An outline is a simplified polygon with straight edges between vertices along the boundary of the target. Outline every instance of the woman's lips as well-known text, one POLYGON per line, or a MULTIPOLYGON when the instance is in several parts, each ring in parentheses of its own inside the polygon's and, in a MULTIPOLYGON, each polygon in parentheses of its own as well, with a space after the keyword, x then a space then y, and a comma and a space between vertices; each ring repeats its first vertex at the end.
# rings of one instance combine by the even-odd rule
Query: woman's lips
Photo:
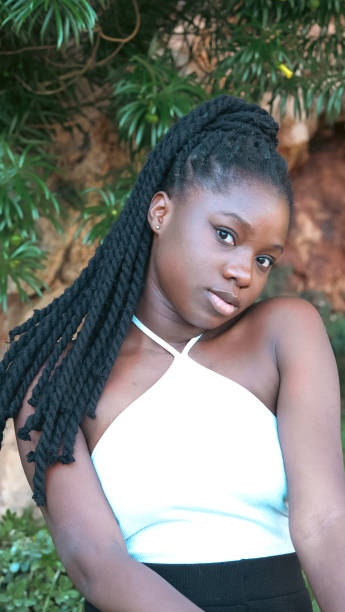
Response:
POLYGON ((220 314, 224 316, 228 316, 235 312, 237 306, 231 303, 226 302, 226 301, 214 293, 210 290, 207 290, 207 294, 212 305, 216 311, 220 314))

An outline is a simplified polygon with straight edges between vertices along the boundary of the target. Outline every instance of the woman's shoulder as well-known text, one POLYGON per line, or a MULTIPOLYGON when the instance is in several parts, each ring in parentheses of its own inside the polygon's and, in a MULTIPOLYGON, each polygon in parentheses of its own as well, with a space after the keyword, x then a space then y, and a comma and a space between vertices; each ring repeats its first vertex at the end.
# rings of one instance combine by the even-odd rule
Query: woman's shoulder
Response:
POLYGON ((314 354, 322 362, 327 354, 327 359, 332 358, 332 352, 326 329, 318 310, 309 302, 299 297, 273 297, 256 304, 252 314, 254 324, 260 327, 266 339, 273 347, 279 369, 285 367, 287 363, 293 362, 301 367, 306 365, 308 356, 314 354))
POLYGON ((265 299, 252 305, 239 322, 245 338, 260 338, 261 346, 271 347, 272 354, 277 358, 284 351, 293 354, 297 349, 301 355, 301 348, 312 350, 313 346, 329 342, 323 321, 317 309, 310 302, 298 297, 280 296, 265 299))
POLYGON ((254 304, 250 310, 249 316, 256 324, 260 324, 277 338, 281 338, 287 333, 303 329, 307 332, 309 329, 324 328, 323 322, 319 313, 315 306, 306 300, 299 297, 281 296, 264 299, 254 304))
POLYGON ((279 314, 286 313, 286 314, 293 313, 298 314, 299 317, 307 314, 314 313, 318 314, 318 312, 314 305, 302 298, 297 296, 276 296, 274 297, 266 298, 254 304, 253 308, 269 313, 279 314))

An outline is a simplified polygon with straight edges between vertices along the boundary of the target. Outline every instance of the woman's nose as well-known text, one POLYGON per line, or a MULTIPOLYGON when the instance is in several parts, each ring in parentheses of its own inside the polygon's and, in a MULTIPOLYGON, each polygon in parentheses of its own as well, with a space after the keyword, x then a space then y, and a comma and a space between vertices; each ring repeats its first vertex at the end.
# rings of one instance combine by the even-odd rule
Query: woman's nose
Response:
POLYGON ((233 250, 223 268, 223 274, 224 278, 229 279, 234 279, 239 287, 246 287, 250 285, 252 276, 252 271, 253 261, 252 254, 248 252, 241 252, 237 251, 236 256, 233 250))

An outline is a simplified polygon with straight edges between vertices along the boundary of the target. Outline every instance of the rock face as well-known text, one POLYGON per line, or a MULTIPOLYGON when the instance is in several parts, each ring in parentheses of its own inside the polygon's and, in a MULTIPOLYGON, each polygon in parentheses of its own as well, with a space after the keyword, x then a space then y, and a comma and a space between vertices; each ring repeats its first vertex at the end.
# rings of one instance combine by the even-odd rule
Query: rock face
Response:
POLYGON ((14 434, 13 424, 9 422, 6 428, 3 445, 0 458, 0 516, 9 508, 13 511, 19 511, 28 506, 33 504, 32 497, 32 493, 23 471, 18 452, 14 434))
POLYGON ((310 144, 309 157, 305 164, 293 171, 293 183, 296 209, 295 222, 285 260, 294 267, 292 279, 298 290, 311 290, 324 292, 336 311, 345 311, 345 131, 342 123, 338 123, 332 130, 325 128, 319 131, 310 144))
MULTIPOLYGON (((286 107, 286 112, 283 119, 280 118, 280 99, 278 95, 274 102, 272 110, 272 115, 279 125, 279 131, 278 135, 279 139, 278 152, 286 159, 290 173, 295 168, 303 167, 309 156, 309 143, 319 127, 315 112, 311 112, 308 117, 303 112, 300 118, 295 117, 294 110, 294 100, 291 95, 287 98, 286 107)), ((261 104, 269 113, 270 109, 268 102, 271 96, 270 94, 265 94, 261 104)), ((301 106, 303 109, 303 103, 301 99, 301 106)))
MULTIPOLYGON (((312 140, 308 149, 308 140, 315 130, 314 119, 304 124, 300 122, 294 123, 289 116, 283 123, 280 136, 280 151, 287 158, 292 174, 296 205, 296 218, 284 262, 293 266, 293 280, 298 290, 311 289, 325 292, 336 310, 345 310, 345 134, 342 122, 332 130, 321 129, 312 140)), ((67 221, 65 225, 65 237, 58 236, 54 228, 44 221, 43 230, 43 244, 49 251, 47 267, 43 274, 43 278, 51 288, 51 292, 45 292, 43 300, 33 294, 29 305, 21 303, 16 293, 11 292, 8 298, 8 315, 0 314, 0 359, 8 347, 5 343, 10 329, 27 319, 33 313, 33 309, 43 307, 59 295, 75 280, 94 253, 95 245, 87 246, 81 243, 87 227, 77 240, 72 239, 77 228, 67 221)), ((103 176, 110 170, 125 165, 126 155, 116 145, 116 134, 105 118, 98 116, 85 128, 90 133, 84 144, 77 135, 61 134, 57 142, 64 154, 64 166, 74 184, 88 186, 101 184, 103 176)), ((0 454, 0 515, 5 508, 19 509, 31 502, 31 492, 24 477, 15 444, 12 426, 7 426, 4 449, 0 454)))

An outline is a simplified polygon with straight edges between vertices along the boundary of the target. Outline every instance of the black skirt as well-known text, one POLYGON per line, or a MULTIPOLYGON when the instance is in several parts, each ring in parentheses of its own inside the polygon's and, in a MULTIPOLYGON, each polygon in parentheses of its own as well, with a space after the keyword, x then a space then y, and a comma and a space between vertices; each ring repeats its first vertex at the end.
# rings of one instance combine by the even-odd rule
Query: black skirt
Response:
MULTIPOLYGON (((206 612, 312 612, 312 604, 302 576, 300 563, 295 552, 289 554, 225 562, 186 564, 167 564, 145 563, 145 565, 156 572, 194 603, 206 612)), ((91 604, 85 601, 85 612, 100 612, 91 604)))

